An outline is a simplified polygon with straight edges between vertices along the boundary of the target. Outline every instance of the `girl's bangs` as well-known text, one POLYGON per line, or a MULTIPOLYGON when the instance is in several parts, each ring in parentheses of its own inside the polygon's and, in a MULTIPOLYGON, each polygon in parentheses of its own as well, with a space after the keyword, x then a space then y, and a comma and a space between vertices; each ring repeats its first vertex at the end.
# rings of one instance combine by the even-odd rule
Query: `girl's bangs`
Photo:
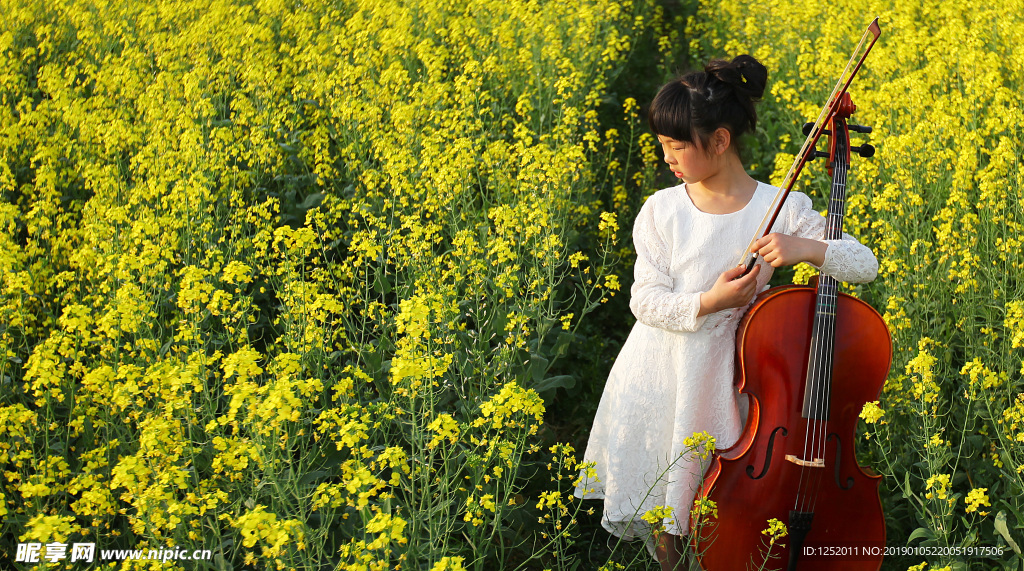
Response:
POLYGON ((648 115, 649 126, 655 134, 673 139, 678 141, 692 143, 694 139, 694 130, 691 116, 689 90, 680 82, 675 82, 662 88, 652 102, 648 115))

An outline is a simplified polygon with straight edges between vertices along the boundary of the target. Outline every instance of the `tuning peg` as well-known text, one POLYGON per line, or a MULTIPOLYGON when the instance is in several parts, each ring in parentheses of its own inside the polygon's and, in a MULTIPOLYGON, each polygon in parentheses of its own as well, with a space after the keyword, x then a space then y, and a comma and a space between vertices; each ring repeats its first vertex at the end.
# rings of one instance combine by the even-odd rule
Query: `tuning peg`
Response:
POLYGON ((875 148, 869 144, 864 144, 860 146, 851 147, 851 151, 856 153, 865 158, 869 158, 873 156, 875 152, 875 148))
POLYGON ((830 156, 830 152, 814 150, 809 156, 809 160, 813 160, 817 158, 827 158, 830 156))
MULTIPOLYGON (((872 132, 872 127, 852 124, 848 124, 847 126, 850 131, 867 134, 872 132)), ((803 134, 806 136, 810 135, 814 125, 814 123, 809 122, 803 124, 802 129, 803 134)), ((821 134, 829 135, 832 133, 828 130, 823 130, 821 134)))
MULTIPOLYGON (((814 123, 809 122, 803 124, 802 131, 805 136, 809 136, 814 126, 814 123)), ((823 130, 821 134, 827 135, 831 135, 831 130, 823 130)))

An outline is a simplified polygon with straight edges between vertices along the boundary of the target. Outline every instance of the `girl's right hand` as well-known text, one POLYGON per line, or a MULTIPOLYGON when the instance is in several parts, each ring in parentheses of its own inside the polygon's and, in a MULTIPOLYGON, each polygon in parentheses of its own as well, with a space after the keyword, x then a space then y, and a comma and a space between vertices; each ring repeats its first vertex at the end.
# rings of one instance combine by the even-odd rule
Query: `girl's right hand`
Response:
POLYGON ((740 277, 745 269, 743 265, 739 265, 722 273, 710 290, 701 294, 699 316, 731 308, 744 306, 749 303, 757 292, 757 276, 760 270, 760 264, 756 264, 750 273, 745 276, 740 277))

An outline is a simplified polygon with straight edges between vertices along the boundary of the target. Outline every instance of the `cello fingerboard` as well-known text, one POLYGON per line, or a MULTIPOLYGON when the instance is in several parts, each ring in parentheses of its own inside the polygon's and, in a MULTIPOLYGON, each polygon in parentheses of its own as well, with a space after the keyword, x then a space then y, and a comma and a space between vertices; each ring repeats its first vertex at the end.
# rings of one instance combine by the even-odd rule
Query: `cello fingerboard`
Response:
MULTIPOLYGON (((821 275, 817 283, 817 296, 805 384, 802 414, 804 418, 827 421, 829 417, 832 373, 838 294, 838 284, 832 276, 821 275)), ((832 191, 829 200, 824 240, 840 240, 843 236, 843 219, 845 210, 847 173, 849 161, 848 143, 845 119, 837 118, 833 121, 832 131, 836 140, 832 165, 833 169, 832 191)))
POLYGON ((831 385, 838 290, 837 284, 833 277, 822 275, 818 280, 816 309, 812 329, 811 343, 806 376, 802 414, 804 418, 827 421, 829 417, 831 385))

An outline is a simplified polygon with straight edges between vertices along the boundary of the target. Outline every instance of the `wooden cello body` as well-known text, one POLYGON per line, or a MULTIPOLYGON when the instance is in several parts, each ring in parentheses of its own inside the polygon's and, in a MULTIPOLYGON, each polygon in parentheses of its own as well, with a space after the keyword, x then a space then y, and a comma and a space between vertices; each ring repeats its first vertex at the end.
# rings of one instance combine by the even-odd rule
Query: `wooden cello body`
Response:
MULTIPOLYGON (((867 303, 839 291, 836 279, 822 274, 813 286, 786 286, 762 292, 741 321, 736 336, 736 385, 749 400, 747 423, 737 443, 714 456, 698 495, 714 504, 716 512, 691 519, 690 541, 704 570, 877 571, 881 566, 885 544, 885 524, 878 492, 881 477, 860 466, 856 460, 855 433, 864 403, 877 400, 891 365, 892 347, 889 331, 881 316, 867 303), (787 535, 773 541, 765 532, 773 519, 786 526, 787 535)), ((849 131, 868 133, 872 129, 845 122, 856 109, 847 91, 852 74, 836 90, 817 121, 804 127, 809 137, 788 176, 783 196, 762 233, 768 234, 801 167, 814 157, 827 157, 833 180, 823 240, 842 240, 847 171, 852 150, 867 158, 875 151, 870 145, 850 147, 849 131), (813 147, 821 134, 829 135, 829 152, 818 152, 813 147)), ((878 38, 879 31, 876 18, 864 36, 878 38)), ((859 60, 852 58, 854 74, 870 50, 873 39, 859 60)))
POLYGON ((789 567, 793 542, 788 535, 772 546, 763 532, 772 518, 787 524, 792 535, 794 523, 790 512, 813 513, 812 522, 795 560, 796 569, 823 570, 879 570, 885 541, 885 527, 878 492, 880 477, 857 465, 853 437, 863 403, 876 400, 889 370, 892 352, 888 329, 878 313, 862 301, 845 294, 838 296, 831 397, 828 421, 801 423, 805 394, 803 381, 807 371, 817 297, 815 286, 786 286, 762 292, 740 323, 737 338, 737 371, 741 391, 749 396, 748 423, 738 443, 715 457, 706 475, 704 489, 717 506, 718 517, 693 527, 692 541, 705 570, 783 569, 789 567), (814 458, 804 459, 806 441, 823 436, 825 445, 814 458), (800 488, 814 488, 815 498, 801 511, 797 499, 804 494, 800 488), (786 457, 811 461, 822 460, 822 467, 801 465, 786 457))

